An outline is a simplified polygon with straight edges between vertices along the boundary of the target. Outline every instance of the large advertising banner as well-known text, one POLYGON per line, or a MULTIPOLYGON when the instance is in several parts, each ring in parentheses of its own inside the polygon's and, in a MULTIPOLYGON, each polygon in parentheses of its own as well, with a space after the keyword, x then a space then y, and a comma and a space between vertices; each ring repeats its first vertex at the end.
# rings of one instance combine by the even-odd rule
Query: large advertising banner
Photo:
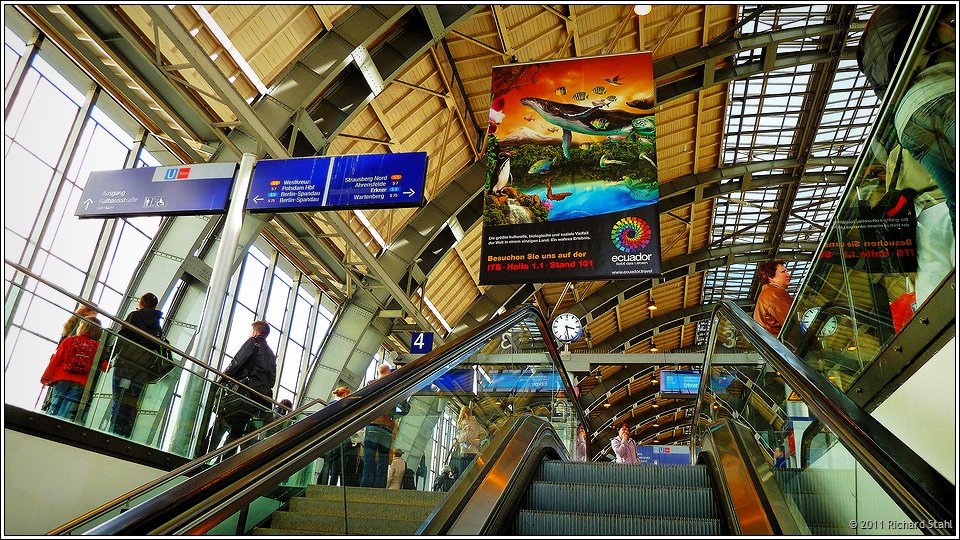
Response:
POLYGON ((661 274, 653 71, 651 52, 596 57, 493 67, 492 98, 486 144, 487 179, 484 199, 480 283, 485 285, 536 282, 558 282, 656 277, 661 274))

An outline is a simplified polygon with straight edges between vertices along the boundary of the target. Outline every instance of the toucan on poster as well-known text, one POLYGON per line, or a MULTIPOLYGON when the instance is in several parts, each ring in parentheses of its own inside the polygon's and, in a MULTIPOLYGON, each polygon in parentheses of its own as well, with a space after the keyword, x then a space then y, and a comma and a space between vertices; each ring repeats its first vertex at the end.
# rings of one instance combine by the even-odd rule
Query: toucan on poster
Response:
POLYGON ((660 276, 659 197, 656 150, 655 96, 651 53, 645 52, 596 57, 495 66, 492 75, 491 104, 485 147, 487 178, 484 188, 483 225, 480 276, 481 284, 631 279, 660 276))

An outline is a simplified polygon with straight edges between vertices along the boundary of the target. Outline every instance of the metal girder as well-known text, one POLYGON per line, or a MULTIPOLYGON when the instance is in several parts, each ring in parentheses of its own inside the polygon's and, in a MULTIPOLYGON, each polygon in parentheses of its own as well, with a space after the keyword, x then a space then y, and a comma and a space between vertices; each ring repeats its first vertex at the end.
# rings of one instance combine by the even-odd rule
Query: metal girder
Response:
POLYGON ((288 157, 286 150, 273 135, 260 117, 249 105, 232 84, 213 62, 205 51, 201 48, 168 7, 164 5, 145 4, 141 7, 187 59, 204 80, 217 94, 243 124, 245 128, 258 137, 260 143, 264 145, 264 150, 276 158, 288 157))

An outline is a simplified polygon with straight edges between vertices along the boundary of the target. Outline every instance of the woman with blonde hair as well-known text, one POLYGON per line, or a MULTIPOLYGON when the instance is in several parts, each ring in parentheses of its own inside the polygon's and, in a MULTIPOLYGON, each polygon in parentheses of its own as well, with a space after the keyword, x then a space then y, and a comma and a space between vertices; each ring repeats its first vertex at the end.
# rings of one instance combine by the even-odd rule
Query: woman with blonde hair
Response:
POLYGON ((481 443, 487 435, 487 431, 476 418, 471 407, 471 405, 462 405, 456 425, 456 440, 459 445, 460 455, 459 453, 458 463, 450 463, 458 471, 457 474, 463 472, 473 461, 479 453, 481 443))
MULTIPOLYGON (((61 342, 41 378, 41 384, 51 387, 48 392, 50 400, 47 412, 52 415, 72 420, 76 418, 83 392, 89 379, 99 347, 99 339, 102 333, 99 318, 82 318, 77 326, 76 335, 68 336, 61 342)), ((103 359, 100 365, 100 370, 105 371, 108 363, 103 359)))

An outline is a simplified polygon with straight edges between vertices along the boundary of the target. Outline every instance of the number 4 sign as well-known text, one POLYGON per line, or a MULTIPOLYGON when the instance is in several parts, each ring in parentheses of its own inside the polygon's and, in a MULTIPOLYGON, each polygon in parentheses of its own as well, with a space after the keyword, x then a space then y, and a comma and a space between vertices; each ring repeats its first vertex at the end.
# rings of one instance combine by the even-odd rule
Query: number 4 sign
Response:
POLYGON ((433 343, 433 338, 434 336, 432 332, 414 332, 412 335, 410 350, 411 354, 422 354, 432 351, 433 343))

